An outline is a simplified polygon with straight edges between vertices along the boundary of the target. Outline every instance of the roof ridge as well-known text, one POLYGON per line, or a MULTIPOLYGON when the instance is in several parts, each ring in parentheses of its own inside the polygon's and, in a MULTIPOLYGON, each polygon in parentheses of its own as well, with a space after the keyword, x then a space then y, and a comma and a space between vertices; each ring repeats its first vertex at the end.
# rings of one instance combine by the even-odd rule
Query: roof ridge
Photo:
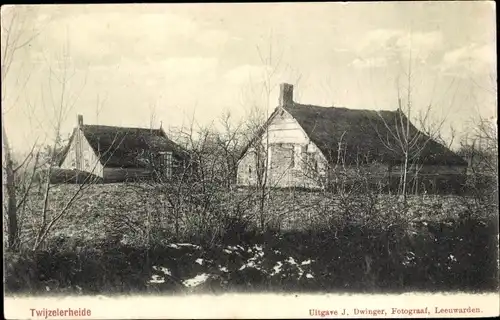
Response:
POLYGON ((293 108, 294 106, 307 107, 312 107, 328 109, 343 109, 351 111, 361 111, 380 112, 389 112, 393 113, 397 112, 397 110, 379 109, 356 109, 340 106, 324 106, 320 105, 308 104, 294 102, 294 104, 293 105, 285 106, 285 108, 293 108))
POLYGON ((107 125, 89 124, 84 124, 81 126, 86 127, 96 127, 111 128, 130 129, 150 130, 159 131, 162 129, 160 128, 155 128, 153 129, 145 127, 134 127, 116 126, 107 125))

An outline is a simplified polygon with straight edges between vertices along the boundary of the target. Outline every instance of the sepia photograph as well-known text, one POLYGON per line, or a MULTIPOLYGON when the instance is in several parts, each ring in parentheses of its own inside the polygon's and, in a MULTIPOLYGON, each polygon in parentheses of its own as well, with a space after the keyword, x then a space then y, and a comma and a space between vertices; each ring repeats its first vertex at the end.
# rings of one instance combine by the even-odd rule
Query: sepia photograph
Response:
POLYGON ((496 316, 500 315, 496 23, 494 1, 426 1, 374 2, 330 2, 6 5, 1 7, 2 179, 5 319, 199 318, 407 318, 496 316))

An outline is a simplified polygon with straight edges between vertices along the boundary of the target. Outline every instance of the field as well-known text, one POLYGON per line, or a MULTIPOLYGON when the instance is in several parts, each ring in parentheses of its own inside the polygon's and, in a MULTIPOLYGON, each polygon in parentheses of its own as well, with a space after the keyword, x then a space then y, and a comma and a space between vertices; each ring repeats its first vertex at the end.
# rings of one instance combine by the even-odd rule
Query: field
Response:
MULTIPOLYGON (((210 203, 205 196, 189 202, 178 201, 178 195, 169 195, 158 186, 141 184, 98 184, 89 186, 77 199, 58 223, 45 247, 37 253, 26 251, 19 255, 10 255, 6 257, 7 278, 6 287, 9 292, 69 292, 75 294, 95 292, 153 292, 257 290, 275 291, 292 290, 321 291, 425 291, 448 290, 474 291, 495 290, 498 286, 498 223, 494 213, 489 214, 471 199, 457 196, 409 196, 408 205, 400 206, 397 196, 379 194, 343 196, 293 190, 273 190, 267 198, 263 210, 259 210, 257 195, 249 189, 209 195, 210 203), (262 214, 266 217, 266 230, 259 230, 259 219, 262 214)), ((55 215, 71 197, 78 185, 56 185, 52 190, 49 213, 55 215)), ((34 237, 40 215, 23 216, 23 239, 28 243, 34 237)), ((43 196, 34 191, 28 204, 33 213, 40 212, 43 196)))
MULTIPOLYGON (((166 194, 149 184, 129 184, 116 183, 88 185, 88 189, 81 193, 60 221, 54 236, 63 235, 85 239, 93 239, 105 237, 107 232, 113 232, 109 228, 116 223, 130 226, 129 231, 133 233, 133 226, 139 227, 147 222, 148 215, 159 220, 157 225, 169 229, 172 223, 172 215, 166 194)), ((300 230, 322 223, 327 213, 341 215, 342 199, 334 197, 325 197, 322 193, 291 190, 274 190, 266 200, 266 215, 271 222, 276 221, 281 230, 300 230)), ((440 220, 453 219, 457 213, 468 211, 468 203, 464 198, 452 195, 431 195, 425 196, 408 196, 408 211, 403 214, 409 215, 411 221, 440 220)), ((240 204, 240 213, 250 218, 257 214, 256 196, 245 189, 222 195, 219 204, 229 210, 240 204)), ((51 201, 50 211, 54 213, 61 209, 78 189, 78 185, 68 184, 61 184, 53 186, 50 197, 51 201)), ((374 213, 389 210, 396 210, 397 197, 381 194, 375 200, 374 213)), ((34 190, 29 200, 34 213, 42 211, 43 194, 34 190)), ((36 225, 37 215, 31 217, 24 217, 25 223, 24 230, 28 234, 32 224, 36 225)), ((124 237, 133 237, 133 234, 124 233, 124 237)), ((364 197, 356 200, 364 201, 364 197)))

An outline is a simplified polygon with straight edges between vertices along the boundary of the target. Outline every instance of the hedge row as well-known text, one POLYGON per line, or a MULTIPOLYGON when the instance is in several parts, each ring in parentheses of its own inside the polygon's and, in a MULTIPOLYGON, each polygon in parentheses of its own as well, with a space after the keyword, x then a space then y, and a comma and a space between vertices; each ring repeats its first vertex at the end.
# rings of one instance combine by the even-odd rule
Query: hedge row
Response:
POLYGON ((169 268, 175 280, 154 290, 168 291, 183 290, 182 280, 201 273, 217 274, 216 281, 210 285, 209 290, 282 290, 382 292, 423 291, 485 291, 498 290, 498 221, 479 219, 437 221, 407 225, 395 225, 378 228, 351 223, 338 228, 319 228, 312 230, 277 233, 240 235, 237 241, 231 237, 225 240, 226 244, 210 249, 177 248, 167 243, 158 243, 147 248, 127 245, 119 242, 106 241, 91 243, 62 238, 50 244, 47 250, 35 253, 29 251, 6 255, 6 292, 46 292, 115 293, 145 292, 152 289, 148 282, 158 266, 169 268), (273 270, 278 265, 285 265, 287 261, 312 261, 307 267, 308 277, 303 277, 304 267, 295 266, 295 272, 283 271, 278 277, 273 270), (258 265, 252 257, 256 248, 262 248, 262 253, 258 252, 258 265), (229 254, 228 246, 236 246, 240 249, 229 254), (201 264, 198 259, 210 262, 201 264), (251 261, 246 268, 241 266, 251 261), (297 278, 297 270, 302 270, 297 278))

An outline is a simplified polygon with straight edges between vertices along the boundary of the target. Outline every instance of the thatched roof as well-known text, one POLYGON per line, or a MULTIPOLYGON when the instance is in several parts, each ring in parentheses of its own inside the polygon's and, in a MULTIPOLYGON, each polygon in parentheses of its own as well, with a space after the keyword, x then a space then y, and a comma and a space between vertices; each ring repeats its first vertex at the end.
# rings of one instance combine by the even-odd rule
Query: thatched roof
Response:
MULTIPOLYGON (((327 158, 331 162, 336 162, 339 157, 339 144, 341 152, 340 156, 347 163, 354 163, 359 162, 364 163, 377 162, 398 164, 404 160, 402 150, 394 136, 401 127, 402 120, 406 129, 406 118, 401 111, 382 111, 350 109, 337 107, 324 107, 294 103, 283 107, 278 107, 268 120, 270 120, 281 110, 287 111, 300 125, 309 137, 327 158)), ((466 161, 447 148, 421 132, 410 123, 409 137, 417 137, 413 147, 409 148, 411 157, 419 156, 417 162, 425 164, 454 165, 467 165, 466 161)))
MULTIPOLYGON (((96 125, 82 125, 81 128, 84 136, 96 154, 100 155, 100 162, 107 167, 141 167, 145 166, 137 159, 145 152, 150 152, 157 155, 161 152, 172 152, 175 158, 184 158, 187 154, 181 147, 167 137, 164 131, 161 129, 136 128, 96 125)), ((68 150, 75 135, 77 128, 75 128, 68 144, 68 150)))

